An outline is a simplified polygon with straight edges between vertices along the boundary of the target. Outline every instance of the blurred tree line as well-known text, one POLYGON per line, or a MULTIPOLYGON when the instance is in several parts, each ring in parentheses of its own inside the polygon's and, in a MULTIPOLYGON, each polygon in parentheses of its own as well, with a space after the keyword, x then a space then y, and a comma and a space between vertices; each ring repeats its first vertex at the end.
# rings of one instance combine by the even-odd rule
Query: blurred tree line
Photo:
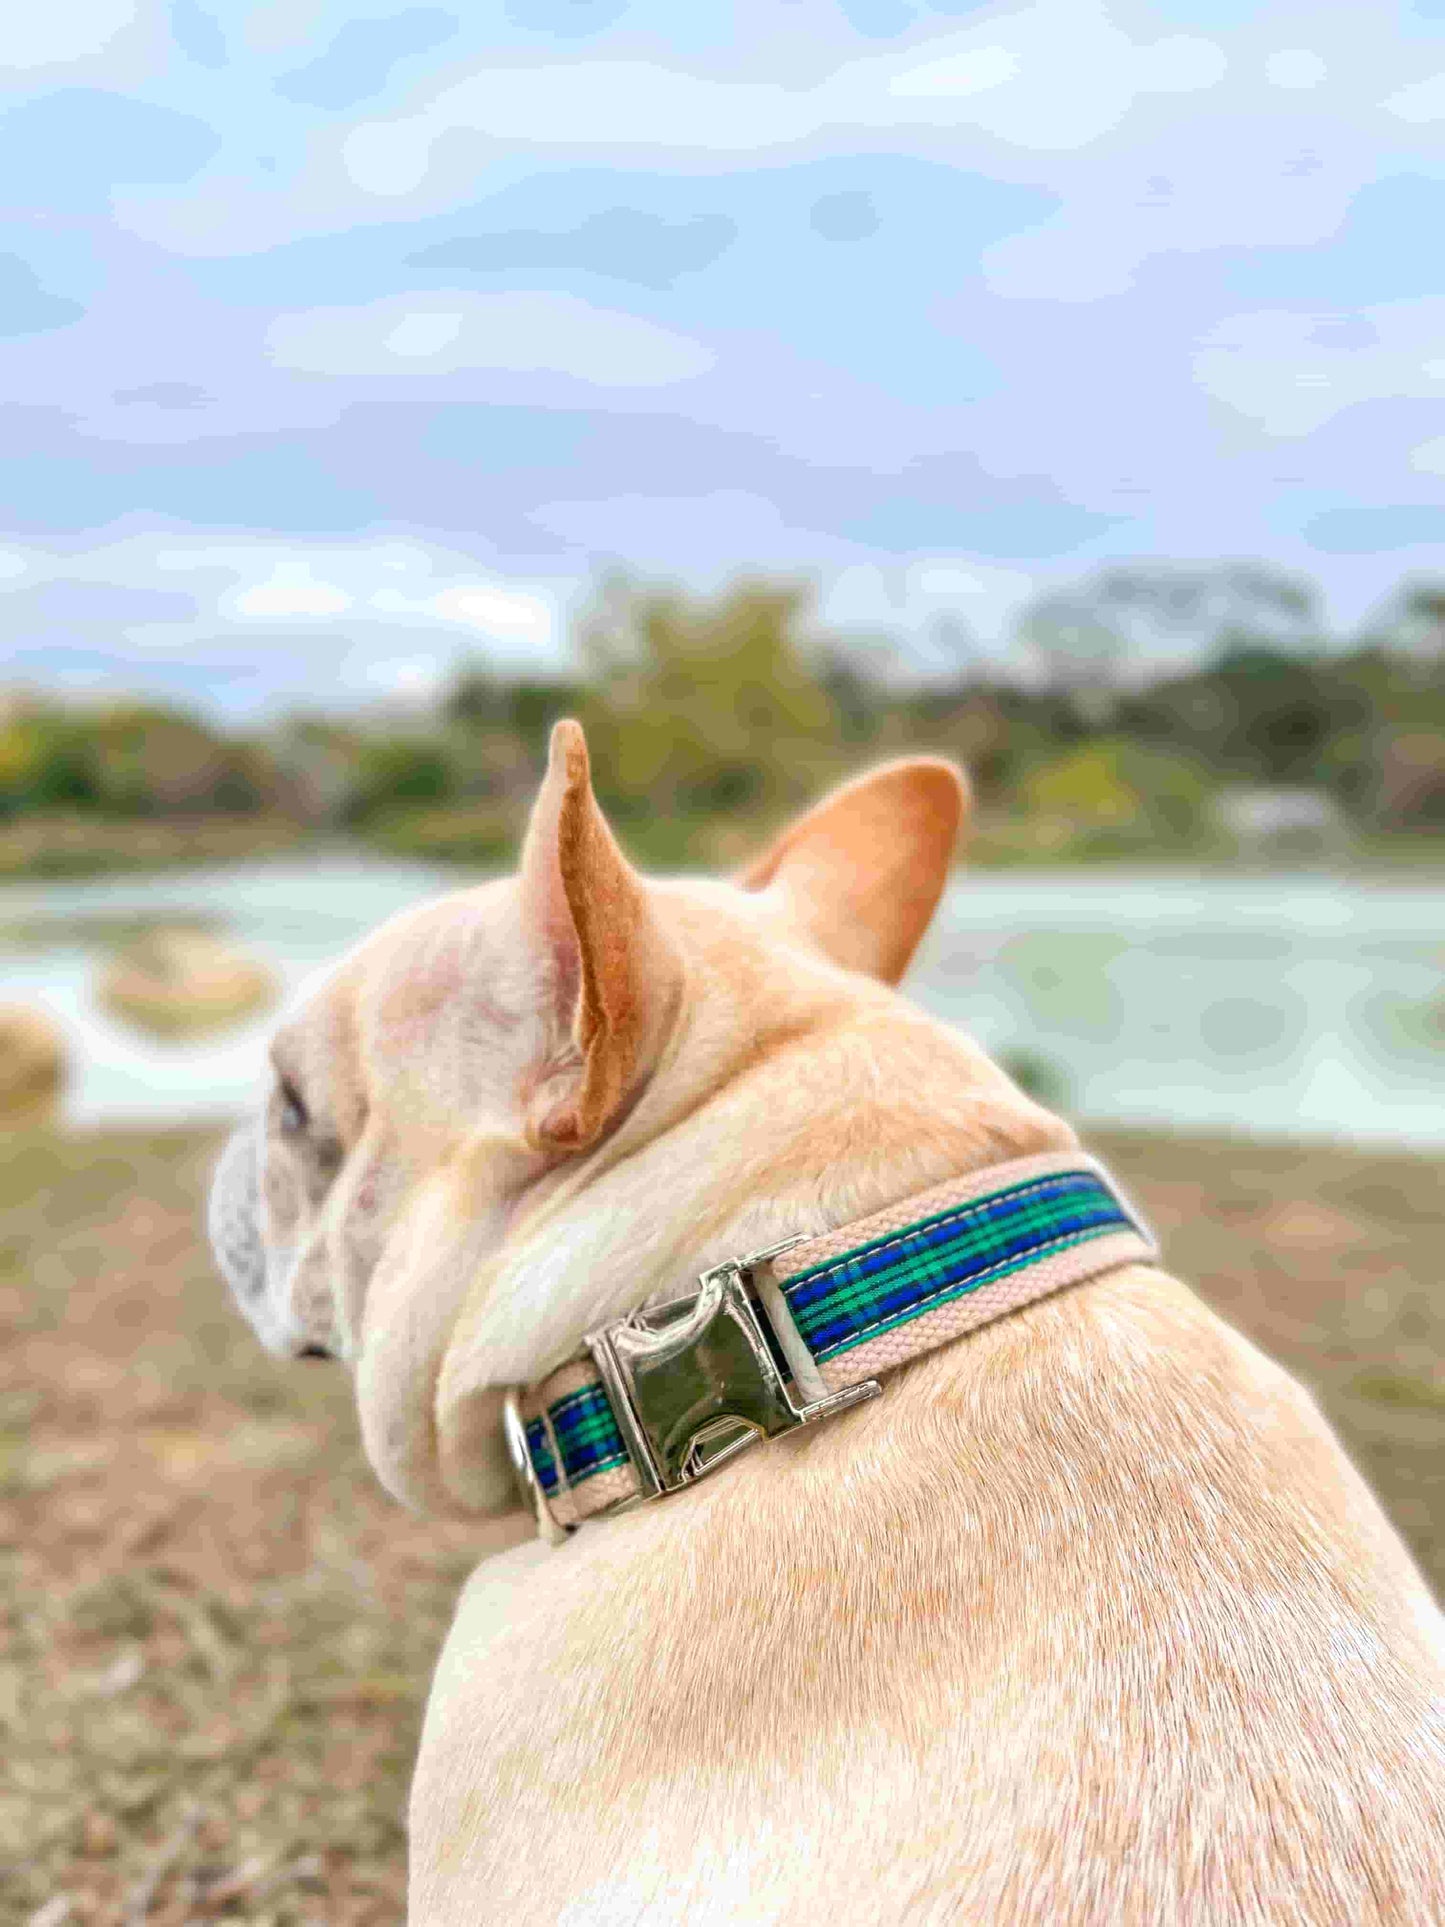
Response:
POLYGON ((857 761, 924 748, 954 756, 970 768, 979 802, 985 858, 1208 854, 1279 833, 1350 837, 1445 831, 1445 584, 1406 584, 1371 632, 1345 643, 1327 636, 1311 584, 1265 566, 1107 568, 1079 583, 1042 592, 1021 614, 1008 655, 989 661, 955 623, 941 635, 950 662, 927 680, 900 673, 898 656, 814 632, 806 590, 792 583, 744 579, 712 600, 616 578, 603 582, 577 627, 571 680, 502 677, 478 662, 461 672, 430 711, 289 717, 258 735, 230 735, 196 717, 154 704, 65 704, 16 691, 0 697, 0 821, 50 817, 109 821, 255 817, 362 836, 398 851, 487 864, 510 855, 557 715, 579 714, 588 729, 598 789, 630 844, 651 862, 722 861, 857 761))
POLYGON ((270 758, 260 745, 223 739, 187 715, 159 705, 128 703, 96 708, 69 706, 16 694, 0 698, 0 814, 15 815, 26 811, 73 810, 121 818, 191 813, 249 813, 262 807, 275 787, 275 773, 270 758))

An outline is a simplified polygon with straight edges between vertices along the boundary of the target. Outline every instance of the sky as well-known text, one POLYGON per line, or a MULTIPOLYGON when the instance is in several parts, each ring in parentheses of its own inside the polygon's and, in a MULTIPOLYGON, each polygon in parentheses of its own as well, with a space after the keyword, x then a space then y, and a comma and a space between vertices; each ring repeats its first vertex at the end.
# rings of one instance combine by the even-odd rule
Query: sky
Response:
POLYGON ((950 624, 997 653, 1030 592, 1120 559, 1266 558, 1317 578, 1337 626, 1354 625, 1403 577, 1445 566, 1445 2, 842 0, 511 0, 467 7, 296 0, 47 0, 0 14, 0 676, 90 694, 145 690, 241 719, 291 706, 424 696, 464 658, 555 671, 586 585, 613 566, 710 590, 744 569, 808 577, 823 624, 901 635, 921 663, 950 624))

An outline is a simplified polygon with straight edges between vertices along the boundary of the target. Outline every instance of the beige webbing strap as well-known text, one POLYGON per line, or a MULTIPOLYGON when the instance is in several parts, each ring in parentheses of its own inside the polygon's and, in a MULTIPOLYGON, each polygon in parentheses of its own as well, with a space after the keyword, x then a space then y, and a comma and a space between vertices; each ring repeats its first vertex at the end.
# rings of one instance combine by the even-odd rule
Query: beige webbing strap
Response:
MULTIPOLYGON (((788 1357, 809 1356, 826 1392, 835 1393, 893 1370, 1009 1312, 1128 1263, 1153 1261, 1159 1252, 1143 1221, 1102 1166, 1079 1151, 1036 1155, 969 1174, 791 1248, 773 1260, 765 1302, 776 1333, 783 1330, 783 1311, 792 1327, 779 1341, 788 1357)), ((554 1522, 567 1527, 615 1506, 641 1489, 601 1375, 590 1355, 570 1360, 526 1394, 521 1407, 532 1464, 554 1522)))
POLYGON ((989 1322, 1045 1296, 1131 1262, 1148 1262, 1158 1257, 1158 1248, 1108 1172, 1095 1160, 1079 1152, 1042 1154, 992 1167, 945 1184, 795 1247, 773 1261, 772 1271, 788 1304, 790 1282, 812 1272, 824 1278, 829 1265, 842 1268, 848 1254, 873 1245, 886 1254, 888 1239, 904 1237, 922 1222, 953 1219, 966 1225, 973 1207, 982 1216, 990 1197, 1077 1172, 1091 1172, 1119 1201, 1136 1228, 1120 1228, 1077 1242, 1059 1241, 1052 1250, 1034 1250, 1023 1264, 1010 1270, 1001 1256, 996 1277, 971 1284, 966 1293, 945 1298, 936 1309, 913 1311, 906 1321, 886 1328, 817 1363, 828 1391, 884 1374, 989 1322))

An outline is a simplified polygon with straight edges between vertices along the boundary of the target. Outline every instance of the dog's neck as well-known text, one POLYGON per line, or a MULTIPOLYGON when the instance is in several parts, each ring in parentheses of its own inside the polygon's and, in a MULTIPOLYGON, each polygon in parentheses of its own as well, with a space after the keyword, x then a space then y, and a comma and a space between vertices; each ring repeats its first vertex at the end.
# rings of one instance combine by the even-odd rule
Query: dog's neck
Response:
MULTIPOLYGON (((611 1144, 539 1188, 481 1273, 451 1334, 434 1401, 439 1448, 456 1465, 482 1457, 481 1434, 499 1438, 501 1389, 537 1383, 578 1350, 588 1330, 655 1300, 678 1296, 711 1264, 795 1235, 821 1234, 958 1176, 1029 1154, 1076 1148, 1070 1128, 1022 1096, 971 1042, 882 990, 867 994, 823 971, 811 996, 774 1015, 775 1035, 765 1043, 727 1024, 680 1026, 680 1041, 611 1144), (478 1388, 492 1388, 478 1410, 478 1388)), ((495 1499, 510 1489, 510 1473, 498 1455, 486 1470, 495 1499)))
POLYGON ((815 1236, 954 1177, 1033 1153, 1077 1148, 1073 1131, 1020 1095, 970 1042, 889 997, 884 1026, 873 1008, 811 1024, 746 1075, 717 1083, 717 1062, 680 1062, 646 1095, 613 1143, 542 1186, 526 1202, 473 1301, 479 1314, 468 1341, 485 1346, 492 1382, 532 1383, 571 1354, 595 1325, 688 1287, 700 1271, 734 1254, 798 1235, 815 1236))

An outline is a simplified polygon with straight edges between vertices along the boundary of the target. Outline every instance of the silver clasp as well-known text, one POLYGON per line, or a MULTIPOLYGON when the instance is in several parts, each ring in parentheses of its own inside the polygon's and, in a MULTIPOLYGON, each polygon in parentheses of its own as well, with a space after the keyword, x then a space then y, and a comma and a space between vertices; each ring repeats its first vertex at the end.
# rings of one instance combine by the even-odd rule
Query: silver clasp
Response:
POLYGON ((523 1493, 534 1515, 540 1537, 549 1544, 560 1544, 568 1535, 568 1529, 560 1525, 553 1517, 534 1465, 522 1415, 520 1394, 516 1387, 506 1389, 503 1402, 503 1427, 506 1446, 523 1493))
POLYGON ((701 1274, 697 1294, 631 1315, 590 1333, 585 1341, 601 1375, 645 1498, 676 1490, 714 1470, 754 1442, 839 1413, 876 1396, 881 1389, 876 1380, 865 1381, 808 1404, 795 1404, 763 1323, 763 1313, 746 1288, 752 1269, 803 1240, 792 1238, 747 1257, 729 1260, 701 1274))

